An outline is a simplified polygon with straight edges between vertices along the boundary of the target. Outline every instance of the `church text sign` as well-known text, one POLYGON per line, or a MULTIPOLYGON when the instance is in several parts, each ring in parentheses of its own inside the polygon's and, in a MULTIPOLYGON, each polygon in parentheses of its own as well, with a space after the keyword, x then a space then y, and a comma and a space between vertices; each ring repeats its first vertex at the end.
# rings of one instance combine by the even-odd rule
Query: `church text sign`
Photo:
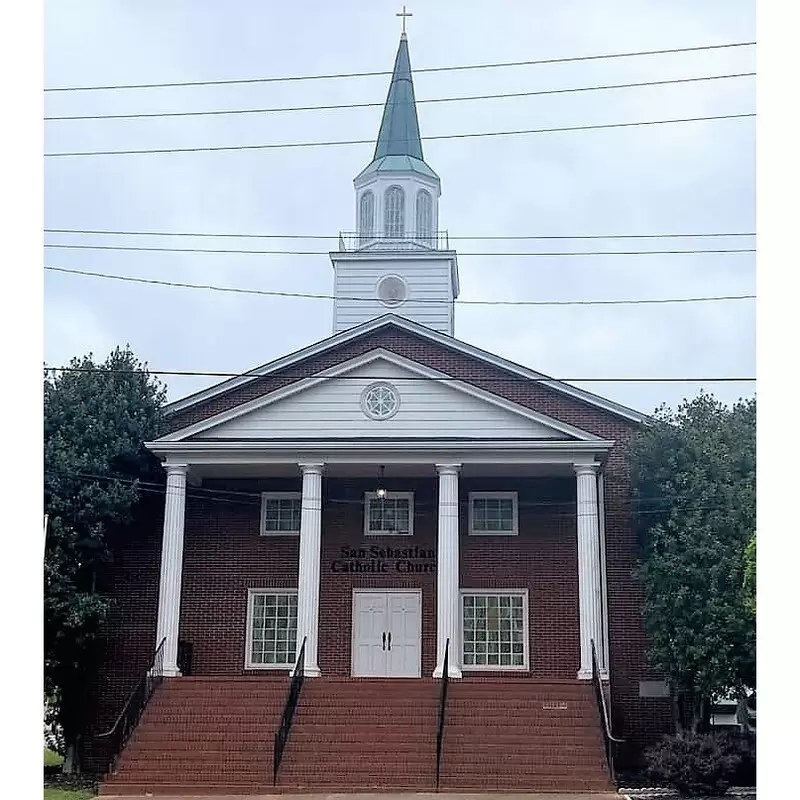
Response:
POLYGON ((340 557, 331 561, 330 570, 334 573, 384 574, 391 573, 405 574, 436 573, 435 550, 415 546, 400 548, 374 546, 358 547, 342 546, 340 557))

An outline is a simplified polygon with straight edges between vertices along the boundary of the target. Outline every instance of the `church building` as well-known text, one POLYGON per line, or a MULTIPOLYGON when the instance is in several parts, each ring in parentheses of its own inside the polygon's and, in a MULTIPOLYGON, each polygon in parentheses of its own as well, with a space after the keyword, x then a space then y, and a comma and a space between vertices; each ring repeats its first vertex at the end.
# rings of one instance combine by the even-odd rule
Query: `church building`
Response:
POLYGON ((457 339, 458 256, 440 227, 441 178, 423 156, 406 33, 400 40, 373 158, 355 177, 355 231, 340 234, 338 250, 331 253, 334 294, 331 336, 168 405, 164 434, 146 445, 164 463, 166 491, 145 496, 137 523, 112 542, 114 560, 103 580, 114 600, 84 748, 87 761, 104 775, 104 794, 375 790, 581 790, 613 787, 614 770, 635 764, 643 746, 669 729, 671 706, 665 683, 647 665, 625 447, 645 415, 457 339))

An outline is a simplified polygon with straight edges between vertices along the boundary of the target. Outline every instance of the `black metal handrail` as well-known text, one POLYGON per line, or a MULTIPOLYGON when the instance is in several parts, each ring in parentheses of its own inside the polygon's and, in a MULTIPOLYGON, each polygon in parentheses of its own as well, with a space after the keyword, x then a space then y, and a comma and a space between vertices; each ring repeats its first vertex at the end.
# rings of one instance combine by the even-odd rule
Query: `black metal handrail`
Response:
POLYGON ((450 639, 448 638, 445 643, 442 674, 441 679, 436 751, 436 788, 439 789, 441 758, 445 720, 445 712, 449 681, 449 647, 450 639))
POLYGON ((283 753, 292 725, 295 712, 304 678, 304 662, 307 637, 304 637, 295 665, 280 724, 274 738, 273 767, 273 785, 276 785, 278 771, 282 758, 283 753))
POLYGON ((108 741, 110 754, 107 773, 111 774, 115 771, 118 759, 140 719, 151 697, 163 678, 163 666, 166 637, 161 640, 156 650, 149 666, 127 698, 122 710, 109 730, 96 736, 96 738, 108 741))
POLYGON ((602 724, 602 730, 604 741, 606 759, 611 780, 615 781, 614 758, 614 745, 625 741, 614 737, 612 733, 605 693, 602 686, 596 648, 593 638, 591 642, 592 666, 592 678, 598 710, 602 724))

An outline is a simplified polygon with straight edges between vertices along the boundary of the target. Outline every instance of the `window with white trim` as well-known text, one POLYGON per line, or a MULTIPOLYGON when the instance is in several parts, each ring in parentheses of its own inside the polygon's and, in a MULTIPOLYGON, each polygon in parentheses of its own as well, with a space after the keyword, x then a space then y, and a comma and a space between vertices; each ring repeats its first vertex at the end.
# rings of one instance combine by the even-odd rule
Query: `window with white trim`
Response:
POLYGON ((413 492, 386 492, 384 497, 380 498, 375 492, 365 493, 364 520, 364 529, 365 535, 413 535, 413 492))
POLYGON ((405 234, 405 194, 402 188, 398 186, 391 186, 386 191, 384 197, 384 236, 387 238, 403 238, 405 234))
POLYGON ((517 492, 470 492, 469 497, 469 535, 518 535, 518 503, 517 492))
POLYGON ((528 598, 527 591, 463 590, 462 595, 462 664, 464 670, 528 670, 528 598))
POLYGON ((253 669, 290 668, 294 665, 296 658, 297 624, 297 590, 249 589, 247 624, 247 647, 245 667, 253 669))
POLYGON ((266 492, 262 494, 261 517, 261 535, 298 535, 300 531, 301 501, 301 492, 266 492))

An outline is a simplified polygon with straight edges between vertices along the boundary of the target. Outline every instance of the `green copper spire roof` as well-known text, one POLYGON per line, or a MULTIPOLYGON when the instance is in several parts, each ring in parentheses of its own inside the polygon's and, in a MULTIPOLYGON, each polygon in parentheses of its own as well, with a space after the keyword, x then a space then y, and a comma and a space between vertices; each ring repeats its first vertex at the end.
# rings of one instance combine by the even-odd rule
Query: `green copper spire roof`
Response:
POLYGON ((401 37, 395 61, 393 73, 384 110, 373 160, 390 155, 407 155, 424 161, 416 109, 407 38, 404 33, 401 37))
POLYGON ((435 178, 439 178, 424 161, 415 101, 407 38, 405 32, 401 36, 379 132, 373 160, 370 164, 356 179, 363 177, 370 173, 393 171, 416 172, 435 178))

